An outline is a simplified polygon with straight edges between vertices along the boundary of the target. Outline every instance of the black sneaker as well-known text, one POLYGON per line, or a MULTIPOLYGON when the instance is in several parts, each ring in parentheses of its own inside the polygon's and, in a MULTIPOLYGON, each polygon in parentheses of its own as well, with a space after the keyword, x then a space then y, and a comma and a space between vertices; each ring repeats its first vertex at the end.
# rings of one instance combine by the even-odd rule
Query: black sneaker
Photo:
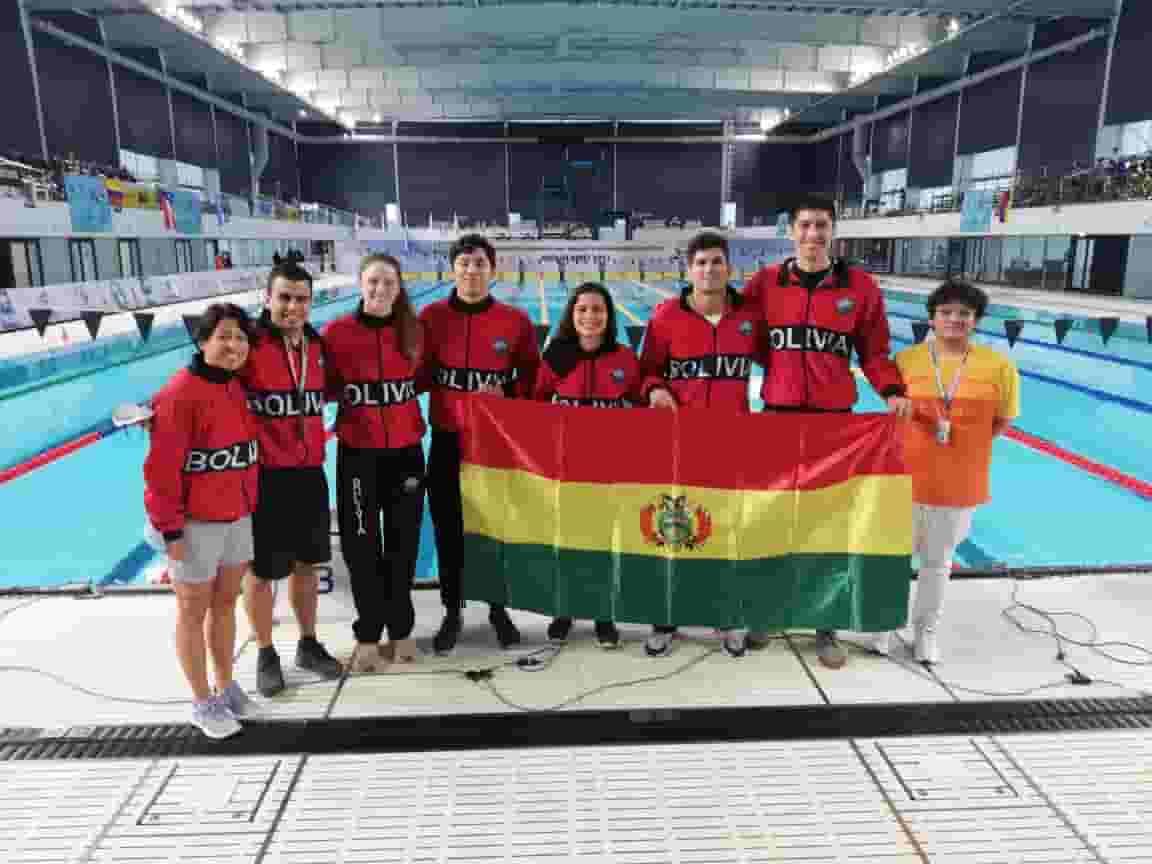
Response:
POLYGON ((506 649, 521 642, 521 635, 518 629, 509 616, 504 606, 491 606, 489 612, 489 621, 495 632, 502 648, 506 649))
POLYGON ((564 617, 557 617, 551 622, 547 630, 547 636, 550 641, 557 644, 565 644, 572 628, 572 618, 564 617))
POLYGON ((440 627, 433 640, 433 647, 436 655, 443 656, 451 654, 455 648, 462 626, 460 614, 447 613, 444 618, 440 627))
POLYGON ((595 631, 598 644, 602 649, 609 650, 619 648, 620 644, 620 637, 618 629, 612 621, 597 621, 595 625, 595 631))
POLYGON ((263 697, 271 697, 285 690, 285 682, 278 654, 274 646, 259 648, 257 668, 257 688, 263 697))
POLYGON ((298 668, 310 671, 326 679, 332 680, 341 678, 344 670, 340 662, 329 654, 322 644, 313 637, 306 637, 299 640, 295 658, 295 664, 298 668))

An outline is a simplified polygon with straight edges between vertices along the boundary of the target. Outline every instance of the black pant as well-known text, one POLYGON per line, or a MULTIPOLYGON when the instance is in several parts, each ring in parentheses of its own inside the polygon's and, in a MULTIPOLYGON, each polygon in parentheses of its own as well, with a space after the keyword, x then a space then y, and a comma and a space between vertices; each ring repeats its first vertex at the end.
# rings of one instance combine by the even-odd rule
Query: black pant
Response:
POLYGON ((460 610, 464 606, 462 584, 463 562, 463 517, 460 479, 461 457, 459 437, 458 433, 433 427, 428 472, 428 494, 437 550, 440 593, 445 608, 451 612, 460 610))
POLYGON ((342 555, 349 569, 351 585, 358 616, 352 628, 358 643, 380 642, 386 625, 391 640, 408 639, 413 629, 415 617, 411 594, 418 554, 425 484, 425 467, 422 447, 418 445, 393 449, 361 449, 349 447, 341 443, 338 448, 337 499, 342 555))

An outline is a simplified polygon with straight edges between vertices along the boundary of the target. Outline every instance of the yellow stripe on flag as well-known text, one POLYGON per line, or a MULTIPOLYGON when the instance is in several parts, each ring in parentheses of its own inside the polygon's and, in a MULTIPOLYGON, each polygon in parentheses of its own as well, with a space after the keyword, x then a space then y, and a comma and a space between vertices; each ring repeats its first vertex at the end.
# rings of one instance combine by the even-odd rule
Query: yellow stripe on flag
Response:
POLYGON ((539 544, 565 549, 701 560, 751 560, 798 553, 821 554, 908 555, 912 538, 911 480, 907 475, 864 475, 815 491, 760 491, 636 484, 559 482, 518 470, 489 468, 465 462, 461 469, 465 531, 511 544, 539 544), (697 540, 693 548, 658 545, 661 533, 678 531, 697 540), (663 496, 684 496, 683 501, 665 502, 663 496))

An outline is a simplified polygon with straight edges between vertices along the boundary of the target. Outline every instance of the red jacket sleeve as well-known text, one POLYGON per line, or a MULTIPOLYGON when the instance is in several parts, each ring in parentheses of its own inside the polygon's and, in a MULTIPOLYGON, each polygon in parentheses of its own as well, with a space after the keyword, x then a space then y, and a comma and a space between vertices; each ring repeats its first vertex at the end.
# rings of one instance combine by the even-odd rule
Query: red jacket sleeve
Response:
POLYGON ((870 299, 858 324, 855 336, 856 346, 861 368, 874 390, 885 398, 895 395, 904 395, 905 389, 900 371, 890 355, 890 332, 883 295, 879 287, 870 275, 861 274, 870 284, 869 294, 870 299))
POLYGON ((550 402, 554 394, 558 378, 547 362, 541 362, 537 374, 532 396, 533 400, 550 402))
POLYGON ((182 536, 185 523, 185 486, 183 470, 187 452, 190 447, 196 417, 193 405, 173 394, 165 394, 154 403, 155 414, 152 420, 149 452, 144 464, 145 494, 145 508, 152 525, 168 540, 176 540, 182 536))
POLYGON ((768 327, 765 319, 764 300, 764 286, 767 279, 767 269, 761 269, 746 283, 743 289, 743 296, 746 302, 759 313, 759 320, 756 325, 756 352, 753 359, 767 371, 770 365, 771 349, 768 334, 768 327))
POLYGON ((649 320, 644 338, 644 348, 639 362, 640 392, 640 402, 645 405, 652 390, 661 387, 673 393, 664 376, 669 350, 668 342, 659 323, 659 318, 655 317, 649 320))
POLYGON ((339 402, 342 394, 343 380, 338 367, 335 355, 328 343, 328 339, 332 331, 333 324, 329 323, 321 333, 321 350, 323 359, 325 399, 330 402, 339 402))
POLYGON ((519 336, 515 361, 518 379, 514 395, 519 398, 534 398, 536 378, 541 364, 541 356, 534 328, 526 314, 521 319, 521 331, 519 336))

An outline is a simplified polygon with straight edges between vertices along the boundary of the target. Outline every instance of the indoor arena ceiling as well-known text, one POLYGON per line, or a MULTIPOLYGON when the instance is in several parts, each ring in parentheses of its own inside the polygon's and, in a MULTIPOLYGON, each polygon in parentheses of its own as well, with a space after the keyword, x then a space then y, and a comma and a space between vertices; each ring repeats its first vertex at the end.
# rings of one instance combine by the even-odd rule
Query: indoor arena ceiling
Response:
MULTIPOLYGON (((1008 61, 1027 52, 1032 24, 1067 16, 1087 19, 1099 39, 1114 16, 1117 0, 908 0, 768 2, 761 0, 356 0, 249 2, 234 0, 81 0, 66 7, 101 17, 108 47, 149 45, 163 50, 169 75, 204 84, 219 94, 245 93, 245 106, 287 124, 300 119, 334 119, 386 131, 394 120, 730 120, 736 128, 802 134, 828 127, 963 76, 973 53, 1008 61)), ((23 0, 34 17, 64 8, 57 0, 23 0)))

